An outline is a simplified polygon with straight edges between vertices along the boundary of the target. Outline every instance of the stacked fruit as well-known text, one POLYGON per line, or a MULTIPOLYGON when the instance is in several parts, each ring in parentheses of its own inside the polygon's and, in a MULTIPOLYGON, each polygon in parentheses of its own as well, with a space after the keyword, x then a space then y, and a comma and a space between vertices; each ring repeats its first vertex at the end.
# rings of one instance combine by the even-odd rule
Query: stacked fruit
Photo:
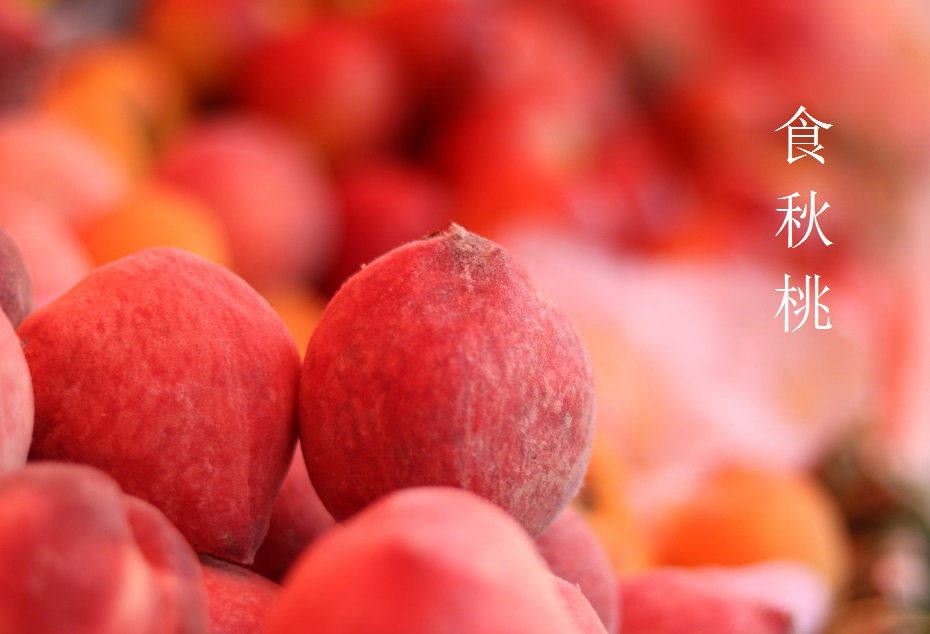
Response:
POLYGON ((39 632, 290 632, 845 632, 881 619, 918 620, 930 594, 923 531, 930 516, 925 381, 930 374, 925 242, 928 41, 921 7, 826 1, 815 6, 631 0, 151 0, 78 4, 0 0, 0 299, 8 319, 0 319, 1 560, 0 630, 39 632), (773 317, 784 272, 828 279, 832 329, 784 333, 773 317), (780 198, 809 186, 831 207, 819 220, 834 244, 789 248, 777 237, 780 198), (774 131, 802 105, 834 126, 822 138, 826 163, 784 161, 784 138, 774 131))

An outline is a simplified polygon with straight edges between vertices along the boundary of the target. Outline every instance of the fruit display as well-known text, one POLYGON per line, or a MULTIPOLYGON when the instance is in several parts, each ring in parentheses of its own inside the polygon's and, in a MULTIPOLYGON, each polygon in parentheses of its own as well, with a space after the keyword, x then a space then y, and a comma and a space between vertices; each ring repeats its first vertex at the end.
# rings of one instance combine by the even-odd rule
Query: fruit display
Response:
POLYGON ((395 634, 875 634, 930 631, 930 12, 922 3, 635 0, 0 0, 0 632, 103 634, 395 634))

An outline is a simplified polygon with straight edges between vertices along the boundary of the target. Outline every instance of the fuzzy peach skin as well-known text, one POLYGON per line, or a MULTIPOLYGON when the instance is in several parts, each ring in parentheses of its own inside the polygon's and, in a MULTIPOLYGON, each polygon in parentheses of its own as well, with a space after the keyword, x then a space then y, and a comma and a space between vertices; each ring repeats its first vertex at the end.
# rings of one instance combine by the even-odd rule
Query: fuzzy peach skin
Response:
POLYGON ((17 470, 25 465, 29 451, 33 432, 34 402, 31 376, 19 340, 6 314, 0 313, 0 396, 0 465, 0 473, 17 470))
POLYGON ((553 579, 526 532, 506 512, 473 493, 452 487, 419 487, 400 490, 386 496, 313 544, 296 564, 268 618, 265 634, 319 632, 329 634, 433 634, 445 632, 460 634, 571 634, 578 632, 553 579))
POLYGON ((295 343, 278 316, 258 293, 224 267, 175 248, 152 248, 94 270, 64 296, 31 314, 18 329, 33 379, 36 406, 35 427, 31 457, 89 463, 111 474, 127 492, 153 503, 172 520, 197 550, 242 563, 250 562, 267 529, 273 501, 286 472, 295 440, 296 394, 300 363, 295 343))
POLYGON ((123 495, 115 482, 104 473, 86 465, 46 462, 31 464, 0 479, 0 617, 0 631, 39 634, 163 634, 200 634, 207 631, 206 601, 196 555, 176 529, 155 508, 123 495))
POLYGON ((384 494, 402 487, 425 485, 457 486, 480 494, 510 512, 533 536, 545 529, 579 489, 590 453, 593 433, 594 390, 589 358, 573 325, 557 307, 538 291, 522 267, 500 246, 454 225, 446 232, 393 249, 350 278, 330 301, 310 340, 304 362, 299 398, 299 434, 310 477, 323 503, 338 521, 346 518, 384 494))

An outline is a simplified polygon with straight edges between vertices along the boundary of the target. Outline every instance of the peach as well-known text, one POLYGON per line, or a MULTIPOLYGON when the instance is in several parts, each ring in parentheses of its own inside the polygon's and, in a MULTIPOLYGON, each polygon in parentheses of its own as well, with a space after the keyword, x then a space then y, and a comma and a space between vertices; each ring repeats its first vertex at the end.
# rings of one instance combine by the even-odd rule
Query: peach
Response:
POLYGON ((203 588, 204 579, 196 556, 189 543, 173 524, 154 506, 134 496, 124 495, 123 500, 129 525, 134 539, 150 567, 157 586, 160 598, 157 620, 159 624, 155 631, 196 632, 203 631, 207 617, 205 603, 208 598, 203 588))
POLYGON ((34 294, 32 281, 20 250, 8 231, 0 223, 0 308, 14 327, 18 326, 22 319, 32 311, 34 304, 34 294))
POLYGON ((274 496, 283 479, 295 442, 296 397, 300 362, 293 340, 282 322, 257 292, 227 269, 179 249, 153 247, 94 270, 60 299, 32 313, 18 328, 33 379, 36 407, 32 458, 85 462, 107 471, 129 493, 153 503, 170 518, 197 550, 242 563, 250 562, 267 529, 274 496))
POLYGON ((526 532, 508 514, 481 497, 461 489, 448 487, 417 487, 394 492, 376 502, 313 544, 297 563, 267 621, 267 634, 316 631, 332 634, 359 634, 376 631, 386 634, 418 634, 452 631, 462 634, 501 634, 515 632, 566 634, 576 631, 551 576, 526 532))
POLYGON ((210 626, 209 631, 213 634, 256 634, 260 632, 269 612, 281 589, 279 585, 241 566, 202 554, 201 560, 209 614, 210 626))
POLYGON ((580 634, 613 634, 617 631, 615 623, 613 629, 607 629, 599 616, 578 586, 569 582, 563 578, 552 574, 552 580, 565 606, 573 620, 580 634))
POLYGON ((307 546, 335 525, 335 521, 323 505, 313 487, 301 452, 298 446, 293 455, 290 466, 273 505, 268 530, 250 569, 274 581, 280 581, 307 546))
POLYGON ((127 35, 122 37, 98 38, 71 50, 40 83, 35 107, 44 112, 52 113, 82 132, 131 179, 141 176, 150 168, 156 154, 170 137, 177 132, 187 115, 188 103, 179 73, 157 48, 137 37, 127 35))
POLYGON ((710 592, 721 597, 733 597, 738 601, 752 601, 769 606, 790 615, 793 627, 792 634, 815 634, 823 632, 833 607, 833 600, 830 589, 819 574, 808 565, 784 560, 770 560, 759 563, 737 566, 699 567, 664 567, 654 569, 654 573, 705 592, 710 592))
POLYGON ((192 125, 164 152, 157 174, 165 181, 192 195, 215 212, 225 228, 230 243, 234 270, 255 286, 319 279, 330 265, 340 229, 328 184, 321 167, 309 153, 277 126, 246 114, 232 114, 223 118, 207 120, 192 125))
POLYGON ((9 320, 5 315, 0 314, 0 392, 3 396, 0 400, 0 473, 16 470, 25 465, 32 439, 34 410, 34 403, 31 377, 19 340, 9 320))
POLYGON ((385 148, 397 131, 402 108, 403 88, 391 49, 382 42, 377 31, 366 21, 334 16, 321 16, 306 21, 301 27, 268 39, 256 48, 245 60, 238 82, 238 96, 245 106, 281 122, 315 148, 319 148, 330 163, 341 164, 349 158, 385 148))
POLYGON ((617 578, 604 548, 584 519, 573 507, 568 506, 545 531, 536 538, 536 545, 554 574, 578 587, 608 632, 614 632, 617 627, 619 610, 617 578))
POLYGON ((75 226, 80 227, 118 199, 128 188, 126 176, 113 161, 87 137, 61 120, 48 114, 26 112, 15 114, 7 114, 0 118, 0 184, 40 199, 75 226))
POLYGON ((192 89, 209 99, 222 96, 232 75, 241 63, 244 55, 259 42, 273 34, 299 23, 313 10, 313 3, 302 0, 265 0, 259 3, 252 0, 149 0, 142 5, 139 15, 139 26, 142 34, 170 56, 181 70, 192 89))
POLYGON ((740 467, 725 467, 709 475, 687 499, 669 509, 657 524, 653 534, 657 564, 683 566, 720 565, 741 565, 776 559, 790 560, 807 564, 822 575, 825 582, 836 591, 840 591, 848 580, 851 569, 851 545, 838 506, 825 489, 811 475, 740 467))
POLYGON ((447 226, 451 218, 451 199, 438 178, 421 168, 391 158, 380 158, 361 161, 345 168, 338 176, 336 190, 344 222, 343 239, 327 286, 335 290, 363 265, 394 248, 447 226))
POLYGON ((593 383, 588 355, 570 320, 538 290, 523 268, 500 246, 454 225, 448 231, 395 248, 351 277, 331 299, 310 340, 304 362, 299 397, 299 434, 308 470, 320 498, 337 520, 344 519, 379 497, 398 488, 421 485, 459 486, 484 496, 511 513, 535 536, 545 529, 579 489, 590 452, 593 432, 593 383))
POLYGON ((519 216, 531 217, 542 216, 549 222, 555 221, 560 214, 553 211, 564 187, 584 172, 592 161, 600 132, 588 110, 575 102, 574 96, 560 87, 528 85, 515 90, 489 93, 467 101, 445 120, 433 139, 432 155, 449 180, 454 194, 460 200, 458 220, 488 234, 498 231, 502 221, 519 216))
POLYGON ((120 634, 124 632, 155 634, 168 631, 195 634, 206 631, 206 606, 202 580, 194 552, 172 525, 153 506, 133 503, 105 473, 84 465, 47 462, 31 464, 0 479, 0 558, 5 563, 0 572, 0 628, 7 632, 120 634))
POLYGON ((388 2, 376 2, 371 11, 373 21, 398 58, 409 90, 415 91, 418 102, 426 105, 428 110, 444 111, 453 104, 458 103, 467 93, 468 84, 461 80, 472 72, 475 33, 480 32, 486 22, 489 5, 468 0, 392 0, 388 2))
POLYGON ((184 249, 228 268, 232 267, 231 250, 225 228, 215 212, 192 195, 174 186, 156 181, 142 183, 85 228, 80 237, 98 266, 150 247, 169 246, 184 249))
POLYGON ((92 267, 91 257, 72 225, 57 213, 47 204, 29 195, 0 186, 0 223, 12 237, 22 255, 33 285, 35 308, 41 307, 63 294, 88 273, 92 267))
POLYGON ((793 630, 791 621, 787 613, 760 602, 719 593, 694 584, 684 582, 660 570, 653 570, 622 577, 620 587, 622 610, 620 631, 624 634, 790 634, 793 630))

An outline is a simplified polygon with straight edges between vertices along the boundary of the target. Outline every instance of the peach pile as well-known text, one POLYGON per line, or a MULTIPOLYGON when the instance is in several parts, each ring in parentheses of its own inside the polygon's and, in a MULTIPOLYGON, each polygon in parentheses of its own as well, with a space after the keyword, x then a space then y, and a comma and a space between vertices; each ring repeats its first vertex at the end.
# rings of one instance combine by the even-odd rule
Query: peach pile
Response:
POLYGON ((930 330, 929 41, 922 3, 826 0, 814 4, 616 0, 157 0, 93 2, 0 0, 0 633, 334 633, 859 634, 876 631, 930 631, 930 330), (818 275, 829 293, 797 298, 796 318, 817 299, 828 308, 832 327, 784 333, 776 314, 784 275, 818 275), (787 193, 809 189, 830 206, 817 222, 831 242, 787 248, 777 233, 787 193), (786 161, 783 124, 801 105, 832 127, 819 130, 824 160, 786 161))

